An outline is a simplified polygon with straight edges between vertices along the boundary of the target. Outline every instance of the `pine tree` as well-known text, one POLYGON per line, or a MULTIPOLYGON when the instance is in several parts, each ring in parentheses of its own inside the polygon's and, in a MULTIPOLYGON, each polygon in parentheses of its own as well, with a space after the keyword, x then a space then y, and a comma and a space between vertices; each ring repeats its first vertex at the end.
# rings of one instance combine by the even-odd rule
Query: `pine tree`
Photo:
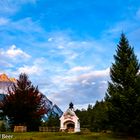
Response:
POLYGON ((137 135, 138 131, 140 131, 140 119, 138 119, 140 109, 138 109, 139 104, 138 103, 140 100, 140 95, 139 76, 138 74, 140 66, 136 56, 134 53, 134 49, 130 46, 128 41, 124 34, 122 34, 118 46, 117 45, 116 55, 114 55, 115 62, 112 65, 110 72, 111 81, 109 83, 107 92, 106 97, 106 101, 108 102, 109 110, 109 120, 112 128, 115 132, 124 133, 130 135, 137 135))
POLYGON ((41 118, 43 114, 44 114, 46 110, 45 111, 44 105, 42 101, 43 96, 42 95, 39 91, 37 87, 34 87, 26 74, 20 74, 17 83, 13 84, 12 88, 8 90, 8 94, 3 101, 3 105, 2 107, 4 115, 8 116, 11 127, 15 126, 16 125, 26 125, 29 132, 30 131, 38 130, 38 126, 39 126, 41 122, 41 118))
POLYGON ((48 118, 47 122, 47 126, 50 127, 59 127, 60 123, 58 114, 55 114, 51 113, 48 118))

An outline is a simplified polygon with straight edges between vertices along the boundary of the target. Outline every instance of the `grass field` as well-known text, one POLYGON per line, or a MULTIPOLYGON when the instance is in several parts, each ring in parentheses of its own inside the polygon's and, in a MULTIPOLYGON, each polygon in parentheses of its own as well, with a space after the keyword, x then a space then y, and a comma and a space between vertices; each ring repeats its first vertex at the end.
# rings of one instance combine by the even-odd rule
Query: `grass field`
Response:
POLYGON ((83 134, 79 133, 75 134, 71 134, 58 132, 34 132, 18 133, 4 133, 0 132, 1 139, 7 140, 11 139, 12 140, 128 140, 124 138, 116 138, 114 137, 110 134, 94 133, 89 133, 83 134), (9 135, 9 139, 8 137, 9 135))

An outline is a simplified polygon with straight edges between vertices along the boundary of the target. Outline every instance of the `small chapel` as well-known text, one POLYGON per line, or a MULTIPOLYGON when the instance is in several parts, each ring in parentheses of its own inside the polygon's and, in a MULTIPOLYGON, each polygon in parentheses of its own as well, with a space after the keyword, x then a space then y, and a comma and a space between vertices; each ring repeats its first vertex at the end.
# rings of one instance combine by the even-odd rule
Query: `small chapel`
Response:
POLYGON ((79 119, 76 115, 74 111, 73 103, 72 102, 69 104, 69 108, 65 111, 67 112, 64 112, 60 119, 60 131, 69 132, 73 133, 76 132, 80 132, 80 123, 79 119))

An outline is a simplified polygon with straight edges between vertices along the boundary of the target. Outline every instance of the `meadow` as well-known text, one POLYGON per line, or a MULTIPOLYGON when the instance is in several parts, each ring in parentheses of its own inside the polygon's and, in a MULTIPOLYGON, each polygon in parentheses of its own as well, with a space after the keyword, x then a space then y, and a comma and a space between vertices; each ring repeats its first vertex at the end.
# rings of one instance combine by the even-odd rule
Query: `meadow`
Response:
POLYGON ((116 137, 110 134, 98 133, 93 133, 95 132, 89 133, 85 133, 87 134, 82 133, 68 134, 69 133, 55 132, 34 132, 18 133, 4 133, 0 132, 1 138, 2 139, 7 140, 11 139, 12 140, 128 140, 128 138, 126 138, 116 137), (3 139, 2 137, 3 135, 3 139), (7 135, 7 139, 6 137, 7 135))

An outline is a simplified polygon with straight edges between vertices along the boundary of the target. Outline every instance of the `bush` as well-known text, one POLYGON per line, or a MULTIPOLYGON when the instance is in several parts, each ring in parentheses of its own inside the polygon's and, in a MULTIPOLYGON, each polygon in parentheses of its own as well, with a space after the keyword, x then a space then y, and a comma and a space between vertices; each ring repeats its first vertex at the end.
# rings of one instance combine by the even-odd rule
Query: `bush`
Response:
POLYGON ((5 132, 6 131, 6 127, 3 121, 0 126, 0 130, 1 132, 5 132))

